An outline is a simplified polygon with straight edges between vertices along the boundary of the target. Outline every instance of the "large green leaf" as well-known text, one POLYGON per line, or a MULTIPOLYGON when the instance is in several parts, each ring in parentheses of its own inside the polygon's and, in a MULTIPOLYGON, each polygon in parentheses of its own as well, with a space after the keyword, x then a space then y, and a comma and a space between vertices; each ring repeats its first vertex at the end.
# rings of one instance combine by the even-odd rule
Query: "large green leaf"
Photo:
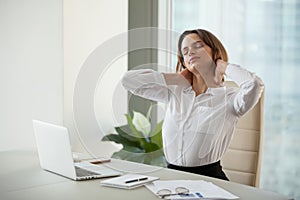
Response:
POLYGON ((152 152, 160 149, 160 147, 156 144, 152 142, 148 142, 144 141, 142 144, 142 146, 145 150, 146 153, 152 152))
MULTIPOLYGON (((146 148, 149 146, 146 144, 144 144, 150 142, 148 141, 149 139, 144 137, 142 133, 137 130, 134 125, 133 125, 131 116, 129 114, 125 114, 125 115, 127 119, 128 124, 132 132, 136 137, 139 141, 142 148, 146 148)), ((148 151, 148 149, 145 149, 145 151, 148 151)))
POLYGON ((137 130, 132 121, 132 117, 126 113, 126 116, 128 124, 123 126, 115 127, 115 129, 118 134, 110 134, 103 137, 101 141, 112 141, 123 145, 123 148, 119 151, 114 153, 111 157, 136 162, 154 165, 161 166, 166 166, 166 162, 165 157, 163 153, 162 146, 162 127, 163 121, 158 123, 155 129, 149 137, 144 137, 142 133, 137 130))
POLYGON ((142 133, 144 137, 148 137, 151 131, 151 124, 150 122, 142 113, 133 111, 133 115, 132 122, 134 126, 138 131, 142 133))
POLYGON ((129 114, 125 114, 126 118, 127 118, 127 122, 134 136, 135 135, 138 139, 139 137, 139 139, 144 138, 141 132, 138 131, 135 127, 132 122, 132 118, 129 114))
POLYGON ((152 156, 152 158, 150 164, 153 165, 164 167, 168 166, 167 165, 167 162, 165 158, 164 153, 162 149, 159 150, 154 152, 153 152, 151 156, 152 156))
POLYGON ((124 146, 123 149, 124 150, 128 152, 135 153, 144 153, 144 149, 134 146, 124 146))
POLYGON ((123 149, 122 149, 119 151, 114 153, 112 156, 114 158, 135 162, 153 165, 165 167, 166 165, 166 161, 163 153, 162 150, 160 150, 153 152, 149 153, 135 152, 130 152, 123 149))
POLYGON ((122 146, 124 147, 129 146, 133 146, 140 147, 140 143, 139 142, 131 141, 119 135, 115 134, 109 134, 105 136, 102 139, 102 141, 112 141, 116 143, 124 145, 122 146))
POLYGON ((123 126, 115 127, 116 132, 121 136, 131 141, 138 142, 139 142, 139 138, 136 137, 132 135, 131 130, 129 126, 130 125, 125 125, 123 126))
POLYGON ((145 163, 145 154, 141 152, 139 153, 135 153, 127 151, 123 149, 122 149, 119 151, 114 153, 112 156, 114 158, 125 160, 141 163, 145 163))
POLYGON ((162 137, 162 129, 163 121, 162 121, 158 123, 150 138, 151 142, 155 143, 160 149, 163 148, 162 137))
POLYGON ((119 135, 115 134, 107 134, 109 135, 105 135, 102 139, 102 141, 112 141, 119 144, 123 144, 124 140, 123 142, 123 137, 122 139, 119 135))

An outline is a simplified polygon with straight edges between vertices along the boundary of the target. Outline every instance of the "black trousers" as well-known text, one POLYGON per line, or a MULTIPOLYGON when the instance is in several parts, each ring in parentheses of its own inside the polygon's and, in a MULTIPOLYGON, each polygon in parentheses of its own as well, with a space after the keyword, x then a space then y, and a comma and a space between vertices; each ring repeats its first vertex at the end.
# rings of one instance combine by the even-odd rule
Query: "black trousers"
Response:
POLYGON ((222 169, 222 167, 219 160, 216 162, 211 164, 200 166, 192 167, 176 166, 178 165, 168 164, 167 166, 168 168, 183 171, 193 173, 206 176, 217 178, 229 181, 222 169))

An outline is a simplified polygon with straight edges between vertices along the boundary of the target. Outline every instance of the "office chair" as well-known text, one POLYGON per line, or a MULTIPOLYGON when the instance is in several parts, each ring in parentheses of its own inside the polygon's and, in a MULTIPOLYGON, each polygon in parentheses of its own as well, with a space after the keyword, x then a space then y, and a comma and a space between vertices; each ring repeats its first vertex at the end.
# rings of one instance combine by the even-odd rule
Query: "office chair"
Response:
MULTIPOLYGON (((230 181, 248 185, 252 186, 259 187, 260 179, 261 164, 262 154, 263 132, 263 124, 264 96, 264 92, 260 99, 253 109, 240 118, 238 123, 235 129, 233 137, 228 149, 221 161, 223 169, 230 181)), ((228 87, 238 87, 234 82, 230 81, 226 81, 225 84, 228 87)))

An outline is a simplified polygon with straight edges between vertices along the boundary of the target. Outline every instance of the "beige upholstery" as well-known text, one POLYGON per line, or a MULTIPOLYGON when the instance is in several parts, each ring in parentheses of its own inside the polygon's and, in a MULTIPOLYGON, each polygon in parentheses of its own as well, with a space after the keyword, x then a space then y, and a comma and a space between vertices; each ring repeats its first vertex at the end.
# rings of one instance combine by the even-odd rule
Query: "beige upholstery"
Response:
MULTIPOLYGON (((226 174, 230 181, 248 185, 252 186, 259 187, 260 175, 261 164, 262 150, 263 128, 263 108, 264 104, 263 99, 263 94, 259 101, 254 108, 242 117, 239 120, 234 132, 233 138, 227 151, 221 161, 224 170, 226 174)), ((225 84, 228 87, 238 87, 234 82, 226 81, 225 84)))

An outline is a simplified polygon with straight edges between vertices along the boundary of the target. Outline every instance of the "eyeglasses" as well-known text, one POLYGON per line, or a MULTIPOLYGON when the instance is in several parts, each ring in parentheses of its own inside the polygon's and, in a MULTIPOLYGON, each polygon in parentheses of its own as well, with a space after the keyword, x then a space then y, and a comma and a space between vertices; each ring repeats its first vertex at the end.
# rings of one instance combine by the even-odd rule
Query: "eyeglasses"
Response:
POLYGON ((165 199, 163 198, 171 196, 176 195, 188 195, 189 193, 189 189, 188 189, 184 187, 179 187, 175 188, 175 193, 172 193, 172 191, 168 189, 162 189, 158 191, 157 190, 157 194, 160 198, 165 199))

